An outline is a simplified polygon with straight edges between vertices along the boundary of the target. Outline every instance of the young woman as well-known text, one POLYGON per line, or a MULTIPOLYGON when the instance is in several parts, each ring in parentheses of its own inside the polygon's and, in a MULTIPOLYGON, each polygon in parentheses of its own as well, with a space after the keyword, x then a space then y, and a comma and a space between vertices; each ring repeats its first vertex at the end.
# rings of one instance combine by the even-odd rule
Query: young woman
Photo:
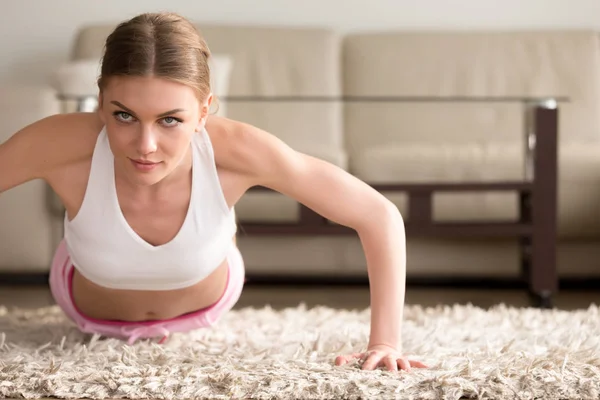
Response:
POLYGON ((401 337, 405 287, 405 236, 403 220, 396 207, 372 188, 341 169, 295 151, 274 136, 248 124, 208 115, 213 98, 210 87, 209 50, 192 23, 173 13, 142 14, 119 25, 107 39, 99 83, 99 107, 97 113, 79 113, 51 116, 25 127, 0 146, 0 193, 34 179, 45 179, 62 201, 66 209, 64 239, 56 252, 50 271, 50 286, 57 303, 82 331, 123 338, 132 343, 139 338, 166 337, 171 333, 211 326, 236 303, 244 284, 244 263, 235 243, 236 223, 233 207, 243 194, 252 186, 265 186, 291 197, 332 220, 356 230, 366 253, 371 292, 371 331, 367 352, 336 357, 336 365, 342 365, 354 358, 362 358, 364 370, 382 367, 393 370, 425 366, 402 356, 401 337))

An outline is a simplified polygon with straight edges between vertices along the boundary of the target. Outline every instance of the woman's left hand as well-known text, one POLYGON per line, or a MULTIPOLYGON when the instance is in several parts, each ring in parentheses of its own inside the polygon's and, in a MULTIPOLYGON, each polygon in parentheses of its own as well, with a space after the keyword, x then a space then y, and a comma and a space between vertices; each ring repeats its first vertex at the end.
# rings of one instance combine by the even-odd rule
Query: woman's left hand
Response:
POLYGON ((374 370, 383 365, 388 371, 397 371, 400 369, 408 372, 413 368, 428 368, 426 365, 419 361, 408 359, 395 349, 386 345, 374 345, 369 347, 367 351, 363 353, 356 353, 349 355, 341 355, 336 358, 335 363, 338 367, 346 364, 354 359, 359 359, 362 363, 362 370, 374 370))

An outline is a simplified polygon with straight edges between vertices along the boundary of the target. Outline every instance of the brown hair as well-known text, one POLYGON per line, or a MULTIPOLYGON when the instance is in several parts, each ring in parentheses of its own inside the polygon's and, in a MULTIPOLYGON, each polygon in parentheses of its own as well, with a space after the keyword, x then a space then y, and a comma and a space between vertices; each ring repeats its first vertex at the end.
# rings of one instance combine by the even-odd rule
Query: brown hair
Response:
POLYGON ((175 13, 163 12, 159 13, 145 13, 119 24, 107 38, 102 61, 101 73, 98 83, 100 91, 104 89, 109 78, 113 76, 152 76, 159 77, 184 84, 193 88, 196 92, 199 99, 204 100, 210 92, 210 74, 208 62, 210 52, 206 43, 194 25, 183 17, 175 13))

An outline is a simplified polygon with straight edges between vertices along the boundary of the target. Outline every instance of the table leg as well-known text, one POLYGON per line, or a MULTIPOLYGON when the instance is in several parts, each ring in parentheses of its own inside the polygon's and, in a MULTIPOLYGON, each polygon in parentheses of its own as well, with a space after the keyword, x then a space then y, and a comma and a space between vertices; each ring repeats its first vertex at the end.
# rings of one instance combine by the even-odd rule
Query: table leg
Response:
POLYGON ((537 104, 533 109, 533 115, 535 130, 535 142, 533 154, 533 182, 532 205, 531 209, 533 225, 533 232, 531 240, 531 265, 528 280, 531 299, 537 307, 552 308, 552 297, 558 289, 557 260, 556 254, 557 248, 557 214, 558 144, 557 134, 558 128, 558 111, 555 103, 537 104))

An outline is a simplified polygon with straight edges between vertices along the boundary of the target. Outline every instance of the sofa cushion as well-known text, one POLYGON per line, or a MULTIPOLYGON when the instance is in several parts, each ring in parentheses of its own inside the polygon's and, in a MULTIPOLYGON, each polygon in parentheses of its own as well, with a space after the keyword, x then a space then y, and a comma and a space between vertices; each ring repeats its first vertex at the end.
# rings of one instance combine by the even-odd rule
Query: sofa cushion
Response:
MULTIPOLYGON (((443 97, 464 96, 468 97, 509 96, 520 97, 567 96, 571 101, 560 105, 560 142, 600 139, 600 68, 600 41, 596 31, 572 31, 545 32, 411 32, 359 33, 346 36, 343 49, 344 94, 348 96, 420 96, 443 97)), ((405 103, 350 104, 347 110, 345 123, 349 149, 359 151, 365 145, 388 145, 391 141, 399 143, 427 140, 459 141, 465 143, 484 138, 516 140, 523 129, 522 105, 518 103, 439 103, 403 102, 405 103), (370 134, 365 136, 365 130, 372 126, 370 134)))
POLYGON ((338 35, 331 30, 315 28, 287 28, 248 26, 198 25, 212 51, 230 54, 234 61, 230 85, 230 95, 238 98, 227 103, 229 117, 255 125, 277 136, 297 150, 320 155, 326 159, 334 159, 339 166, 346 167, 342 162, 345 157, 343 145, 342 106, 338 101, 306 101, 302 99, 308 96, 327 97, 335 98, 341 94, 340 80, 339 41, 338 35), (257 98, 274 98, 268 101, 258 101, 257 98), (277 97, 289 97, 283 101, 277 97))
POLYGON ((400 182, 415 183, 432 181, 445 182, 455 182, 488 181, 512 179, 522 179, 523 174, 522 149, 514 145, 487 143, 455 144, 440 143, 436 145, 419 143, 390 146, 374 146, 365 149, 351 160, 351 171, 357 176, 370 182, 400 182))

